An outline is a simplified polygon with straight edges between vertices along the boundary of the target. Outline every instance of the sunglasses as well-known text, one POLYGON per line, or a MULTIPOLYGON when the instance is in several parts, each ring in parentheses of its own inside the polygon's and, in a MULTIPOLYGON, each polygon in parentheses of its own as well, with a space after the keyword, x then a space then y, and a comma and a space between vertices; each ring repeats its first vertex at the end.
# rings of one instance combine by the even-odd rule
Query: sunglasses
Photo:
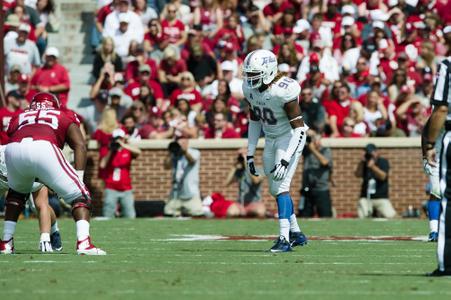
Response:
POLYGON ((144 111, 144 108, 142 107, 132 107, 133 112, 134 111, 139 110, 140 111, 144 111))

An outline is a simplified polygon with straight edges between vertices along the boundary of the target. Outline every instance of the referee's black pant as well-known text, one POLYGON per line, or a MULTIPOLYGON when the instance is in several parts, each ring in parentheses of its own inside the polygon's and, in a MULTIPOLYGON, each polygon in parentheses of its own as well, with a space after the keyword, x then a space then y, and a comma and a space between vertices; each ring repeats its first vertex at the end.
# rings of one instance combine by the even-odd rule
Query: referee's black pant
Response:
POLYGON ((447 200, 451 198, 451 149, 450 145, 451 139, 451 131, 447 131, 444 135, 442 141, 442 148, 440 154, 440 184, 442 195, 443 195, 441 204, 442 206, 439 223, 439 235, 437 249, 438 266, 440 271, 451 272, 451 204, 447 206, 447 200))

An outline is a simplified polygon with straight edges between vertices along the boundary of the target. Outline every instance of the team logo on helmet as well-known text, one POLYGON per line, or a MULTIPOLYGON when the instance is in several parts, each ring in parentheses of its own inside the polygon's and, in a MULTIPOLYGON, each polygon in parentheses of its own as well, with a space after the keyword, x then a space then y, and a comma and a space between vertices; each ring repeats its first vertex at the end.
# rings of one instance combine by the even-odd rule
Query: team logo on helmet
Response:
POLYGON ((57 97, 53 94, 45 92, 43 92, 36 94, 32 99, 32 100, 30 104, 30 109, 34 110, 43 109, 59 109, 60 107, 60 103, 57 97))

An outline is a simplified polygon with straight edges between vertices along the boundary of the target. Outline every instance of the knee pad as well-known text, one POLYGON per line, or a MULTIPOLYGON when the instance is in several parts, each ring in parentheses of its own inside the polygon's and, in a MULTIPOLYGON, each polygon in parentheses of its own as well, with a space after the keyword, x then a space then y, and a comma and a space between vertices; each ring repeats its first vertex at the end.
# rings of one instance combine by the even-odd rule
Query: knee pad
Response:
POLYGON ((5 201, 5 206, 17 207, 18 208, 22 211, 29 196, 29 194, 26 194, 20 193, 10 188, 8 192, 8 194, 5 201))
POLYGON ((75 209, 80 208, 86 208, 90 211, 92 208, 92 202, 90 198, 81 197, 83 198, 78 198, 73 201, 72 204, 72 213, 75 209))

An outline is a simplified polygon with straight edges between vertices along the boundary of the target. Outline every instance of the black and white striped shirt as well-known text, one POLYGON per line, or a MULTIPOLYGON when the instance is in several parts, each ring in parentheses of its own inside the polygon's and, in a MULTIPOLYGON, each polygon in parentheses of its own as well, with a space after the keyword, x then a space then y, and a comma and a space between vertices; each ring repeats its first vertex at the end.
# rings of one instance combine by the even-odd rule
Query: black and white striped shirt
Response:
POLYGON ((440 63, 437 73, 433 92, 431 102, 432 105, 451 105, 451 92, 450 90, 451 86, 450 82, 451 78, 450 76, 451 70, 451 56, 449 56, 440 63))

